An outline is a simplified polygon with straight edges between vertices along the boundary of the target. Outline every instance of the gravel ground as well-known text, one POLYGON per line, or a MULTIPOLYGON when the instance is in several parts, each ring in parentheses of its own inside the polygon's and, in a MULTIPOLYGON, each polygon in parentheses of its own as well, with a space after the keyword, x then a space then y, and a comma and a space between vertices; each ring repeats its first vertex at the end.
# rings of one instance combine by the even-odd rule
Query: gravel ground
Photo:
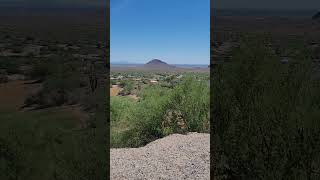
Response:
POLYGON ((133 180, 138 179, 140 180, 145 179, 149 180, 154 179, 192 179, 192 180, 196 179, 203 180, 210 179, 210 134, 194 133, 189 133, 186 135, 174 134, 150 143, 144 147, 138 148, 131 148, 111 149, 111 180, 133 180))

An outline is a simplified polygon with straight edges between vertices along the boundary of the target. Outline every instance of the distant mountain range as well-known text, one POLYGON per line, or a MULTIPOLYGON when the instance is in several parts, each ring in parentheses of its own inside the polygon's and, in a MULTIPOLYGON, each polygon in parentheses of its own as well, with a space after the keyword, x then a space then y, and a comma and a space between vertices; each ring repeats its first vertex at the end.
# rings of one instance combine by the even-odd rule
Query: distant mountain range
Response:
POLYGON ((133 64, 135 63, 131 63, 127 61, 112 61, 109 63, 114 64, 133 64))
POLYGON ((307 9, 306 11, 305 9, 299 10, 293 10, 283 9, 285 10, 277 9, 233 9, 229 8, 231 9, 212 9, 212 15, 219 16, 283 16, 287 17, 294 16, 311 16, 317 12, 317 10, 307 9))
MULTIPOLYGON (((111 66, 116 67, 124 67, 128 66, 139 67, 145 66, 146 63, 135 63, 128 61, 111 61, 111 66)), ((204 68, 208 67, 208 64, 169 64, 172 66, 183 68, 196 68, 194 67, 204 68)), ((161 61, 164 63, 166 62, 161 61)), ((150 64, 150 61, 149 62, 150 64)))

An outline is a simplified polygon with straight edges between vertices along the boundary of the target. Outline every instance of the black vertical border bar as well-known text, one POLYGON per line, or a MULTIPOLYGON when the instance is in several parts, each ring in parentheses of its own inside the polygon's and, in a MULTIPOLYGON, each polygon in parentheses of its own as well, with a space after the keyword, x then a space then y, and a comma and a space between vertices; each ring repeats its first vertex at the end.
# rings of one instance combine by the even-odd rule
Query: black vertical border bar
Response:
POLYGON ((107 3, 106 10, 106 34, 107 32, 106 39, 107 37, 106 42, 106 72, 107 70, 106 77, 106 91, 105 89, 106 95, 106 99, 104 99, 106 103, 106 122, 107 127, 106 128, 107 130, 106 137, 107 135, 106 140, 107 164, 106 175, 110 180, 110 90, 109 86, 110 76, 110 0, 106 0, 106 5, 107 3))
POLYGON ((212 86, 214 82, 213 78, 214 76, 214 69, 215 63, 213 57, 213 52, 215 37, 214 32, 215 14, 215 4, 214 4, 216 0, 210 0, 210 47, 210 176, 211 178, 209 179, 214 179, 215 169, 216 164, 215 157, 215 148, 214 144, 215 132, 215 127, 216 127, 214 119, 213 108, 213 90, 212 86))

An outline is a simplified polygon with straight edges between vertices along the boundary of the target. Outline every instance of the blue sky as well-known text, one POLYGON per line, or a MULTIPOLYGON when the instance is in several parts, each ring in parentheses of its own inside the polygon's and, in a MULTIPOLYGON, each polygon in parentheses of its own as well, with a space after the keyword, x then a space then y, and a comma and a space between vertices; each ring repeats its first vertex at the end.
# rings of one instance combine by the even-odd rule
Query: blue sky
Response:
POLYGON ((160 59, 170 64, 209 64, 210 54, 210 0, 110 0, 110 50, 111 62, 116 62, 123 61, 135 63, 145 63, 152 59, 160 59))

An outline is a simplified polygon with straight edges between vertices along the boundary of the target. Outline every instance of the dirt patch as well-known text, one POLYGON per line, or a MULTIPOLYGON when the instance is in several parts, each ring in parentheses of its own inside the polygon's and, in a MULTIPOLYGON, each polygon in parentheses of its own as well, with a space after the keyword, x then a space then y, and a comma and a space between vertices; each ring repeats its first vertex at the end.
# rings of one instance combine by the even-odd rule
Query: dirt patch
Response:
POLYGON ((33 92, 41 87, 41 84, 27 84, 25 83, 29 83, 32 81, 27 81, 20 80, 16 81, 12 81, 7 83, 0 84, 0 90, 1 108, 11 109, 15 109, 18 110, 24 105, 24 101, 26 97, 27 97, 29 93, 33 92))
MULTIPOLYGON (((0 101, 1 99, 0 108, 2 110, 8 110, 13 112, 22 113, 29 111, 30 109, 26 108, 21 110, 21 106, 22 108, 25 100, 28 95, 37 91, 40 90, 41 86, 42 85, 38 83, 36 84, 31 83, 34 81, 27 81, 20 80, 16 81, 11 81, 7 83, 0 84, 0 101)), ((90 115, 84 111, 82 109, 80 105, 66 105, 64 106, 48 108, 44 109, 34 110, 32 111, 48 111, 56 113, 67 114, 72 114, 70 115, 79 121, 79 128, 82 128, 86 126, 89 118, 90 118, 90 115)))
POLYGON ((88 127, 89 123, 90 115, 90 113, 84 111, 80 104, 76 104, 74 105, 66 105, 54 107, 52 107, 41 109, 37 109, 35 110, 31 108, 31 109, 26 108, 20 111, 21 112, 31 112, 29 111, 36 112, 48 112, 56 114, 68 114, 76 121, 77 125, 78 126, 74 128, 77 129, 82 129, 88 127))
POLYGON ((123 88, 122 88, 117 85, 112 85, 112 87, 110 89, 110 96, 117 96, 119 93, 123 88))
POLYGON ((210 134, 194 133, 190 133, 186 135, 174 134, 150 143, 144 147, 138 148, 131 148, 111 149, 111 160, 110 164, 111 170, 111 180, 134 179, 199 179, 203 180, 210 179, 210 134))
MULTIPOLYGON (((112 85, 112 87, 110 89, 110 96, 112 97, 120 95, 118 94, 124 89, 118 86, 120 85, 112 85)), ((126 97, 129 97, 137 101, 139 100, 139 97, 138 96, 134 94, 129 94, 131 95, 126 95, 126 97)))

